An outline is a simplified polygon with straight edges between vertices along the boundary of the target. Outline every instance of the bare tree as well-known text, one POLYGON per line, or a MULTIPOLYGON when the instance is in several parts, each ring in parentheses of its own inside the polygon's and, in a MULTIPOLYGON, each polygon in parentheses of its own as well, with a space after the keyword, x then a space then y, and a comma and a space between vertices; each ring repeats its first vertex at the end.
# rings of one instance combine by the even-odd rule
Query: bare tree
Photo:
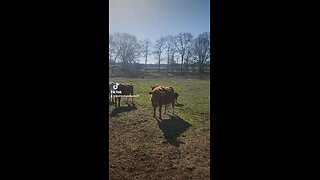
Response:
POLYGON ((115 54, 120 58, 122 65, 124 70, 128 70, 129 66, 129 64, 136 62, 140 54, 140 47, 136 37, 132 35, 125 33, 114 33, 112 40, 113 40, 115 54))
POLYGON ((113 37, 109 32, 109 62, 113 59, 114 53, 113 38, 113 37))
POLYGON ((189 65, 192 60, 193 53, 191 47, 187 49, 185 59, 185 68, 188 73, 189 71, 189 65))
POLYGON ((194 37, 190 34, 192 33, 179 33, 175 38, 175 43, 174 43, 177 50, 181 57, 181 73, 182 71, 183 65, 187 51, 190 47, 192 43, 192 38, 194 37))
POLYGON ((154 46, 154 52, 153 52, 155 55, 158 61, 158 72, 160 72, 160 64, 162 60, 161 54, 162 56, 164 49, 165 51, 165 39, 166 38, 162 37, 158 40, 157 40, 155 45, 154 46))
POLYGON ((143 40, 145 41, 140 42, 141 46, 141 51, 142 55, 145 59, 145 71, 146 69, 148 57, 148 55, 151 55, 151 51, 150 49, 152 48, 150 48, 152 45, 151 41, 148 39, 143 40))
POLYGON ((175 62, 178 62, 178 58, 179 58, 177 53, 174 51, 172 54, 168 63, 169 63, 168 69, 171 69, 171 73, 173 73, 176 69, 178 66, 179 65, 175 62))
POLYGON ((109 32, 109 65, 111 65, 112 69, 111 71, 114 72, 115 65, 118 57, 118 54, 116 53, 115 44, 113 38, 113 34, 112 36, 109 32))
POLYGON ((117 61, 121 62, 123 70, 128 70, 130 66, 133 70, 135 66, 137 67, 141 65, 136 65, 139 60, 140 54, 145 60, 144 66, 146 67, 148 61, 148 57, 153 53, 156 57, 158 66, 158 70, 160 73, 160 67, 163 56, 166 57, 168 73, 171 66, 171 71, 177 67, 177 71, 183 72, 183 67, 185 67, 185 70, 189 72, 189 65, 192 64, 194 68, 196 65, 199 66, 199 72, 203 73, 206 65, 210 64, 210 33, 207 32, 200 34, 197 38, 193 40, 193 36, 189 33, 180 33, 175 36, 171 36, 171 35, 159 38, 153 46, 151 41, 147 39, 143 41, 138 42, 137 38, 131 34, 125 33, 119 33, 109 34, 109 64, 113 64, 113 67, 117 61), (179 69, 178 59, 181 64, 179 69))
POLYGON ((199 72, 202 73, 204 72, 204 69, 206 62, 207 64, 209 59, 210 61, 210 34, 207 32, 200 34, 194 41, 194 53, 199 66, 199 72))
POLYGON ((169 35, 165 37, 165 50, 167 57, 167 69, 169 72, 169 68, 173 63, 174 65, 174 56, 176 52, 176 49, 174 43, 175 40, 173 36, 169 35))

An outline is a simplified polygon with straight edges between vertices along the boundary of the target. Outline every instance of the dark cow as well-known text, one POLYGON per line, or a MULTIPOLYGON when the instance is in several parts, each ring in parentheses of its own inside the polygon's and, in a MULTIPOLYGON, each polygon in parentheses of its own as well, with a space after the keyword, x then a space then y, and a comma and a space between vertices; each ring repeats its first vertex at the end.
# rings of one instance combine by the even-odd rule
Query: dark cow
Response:
POLYGON ((171 104, 172 106, 172 114, 174 114, 175 95, 173 87, 165 87, 156 85, 151 87, 152 91, 148 93, 151 95, 151 99, 152 105, 154 109, 154 113, 153 116, 156 117, 156 108, 159 107, 159 117, 161 120, 161 111, 163 104, 165 107, 165 112, 166 114, 167 106, 171 104))
MULTIPOLYGON (((115 102, 116 100, 115 106, 116 108, 121 106, 120 105, 121 95, 133 95, 133 85, 131 84, 120 83, 119 85, 118 83, 118 86, 116 90, 118 92, 122 92, 120 93, 116 93, 115 96, 115 102), (116 95, 120 95, 120 97, 118 96, 116 95), (118 104, 117 102, 118 100, 118 104)), ((134 106, 133 96, 132 98, 132 103, 134 106)), ((128 105, 128 101, 129 97, 127 97, 127 103, 128 105)))

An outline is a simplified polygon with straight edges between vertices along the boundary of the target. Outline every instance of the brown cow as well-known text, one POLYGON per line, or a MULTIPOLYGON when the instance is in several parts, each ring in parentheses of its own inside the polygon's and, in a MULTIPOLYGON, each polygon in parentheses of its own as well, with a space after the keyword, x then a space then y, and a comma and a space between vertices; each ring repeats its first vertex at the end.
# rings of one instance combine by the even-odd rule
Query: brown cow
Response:
POLYGON ((165 112, 166 114, 167 106, 171 104, 172 106, 172 114, 174 114, 174 108, 175 100, 175 96, 173 87, 165 87, 156 85, 151 87, 152 91, 148 93, 151 95, 151 99, 152 105, 154 109, 154 113, 153 116, 156 117, 156 107, 159 107, 159 117, 161 120, 161 111, 163 104, 165 107, 165 112))
MULTIPOLYGON (((175 95, 175 101, 177 104, 177 100, 179 95, 178 93, 174 93, 175 95)), ((159 87, 159 86, 157 83, 156 85, 152 86, 151 87, 152 91, 155 87, 159 87)))
POLYGON ((153 89, 160 86, 157 84, 153 86, 151 86, 152 91, 153 90, 155 90, 153 89))
MULTIPOLYGON (((133 85, 131 84, 120 83, 115 91, 118 91, 114 94, 116 95, 115 102, 116 100, 115 105, 116 109, 118 105, 119 108, 120 106, 120 104, 121 96, 119 97, 116 96, 119 95, 133 95, 133 85), (118 104, 117 102, 118 100, 118 104)), ((133 96, 132 98, 132 103, 134 106, 133 96)), ((128 105, 128 101, 129 97, 127 97, 127 103, 128 105)))

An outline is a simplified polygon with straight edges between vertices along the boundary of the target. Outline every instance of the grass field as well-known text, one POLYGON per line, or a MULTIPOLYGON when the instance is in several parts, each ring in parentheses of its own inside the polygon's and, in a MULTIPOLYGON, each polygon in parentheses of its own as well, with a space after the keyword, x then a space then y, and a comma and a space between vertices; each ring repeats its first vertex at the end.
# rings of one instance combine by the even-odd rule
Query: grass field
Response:
MULTIPOLYGON (((134 99, 135 106, 131 106, 131 97, 129 100, 129 105, 126 104, 126 98, 122 98, 121 107, 116 110, 113 103, 109 103, 109 114, 110 118, 108 126, 109 130, 109 179, 210 179, 210 78, 182 77, 174 76, 160 78, 151 77, 139 78, 110 78, 109 81, 132 83, 134 86, 134 94, 140 96, 134 99), (172 110, 169 106, 167 115, 162 115, 162 120, 157 120, 153 115, 149 92, 153 84, 158 84, 164 86, 172 86, 179 95, 178 102, 175 107, 175 115, 172 115, 172 110)), ((159 112, 157 108, 157 117, 159 117, 159 112)))

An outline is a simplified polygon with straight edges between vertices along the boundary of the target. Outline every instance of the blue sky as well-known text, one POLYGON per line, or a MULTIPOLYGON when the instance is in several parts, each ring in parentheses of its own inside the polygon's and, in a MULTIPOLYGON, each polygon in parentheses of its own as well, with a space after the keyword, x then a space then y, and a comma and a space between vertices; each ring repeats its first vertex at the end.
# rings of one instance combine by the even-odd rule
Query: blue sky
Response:
POLYGON ((204 32, 210 32, 210 0, 109 0, 109 33, 120 32, 125 32, 136 36, 139 40, 143 40, 147 38, 154 42, 162 36, 169 35, 174 35, 185 32, 189 32, 194 36, 204 32))

